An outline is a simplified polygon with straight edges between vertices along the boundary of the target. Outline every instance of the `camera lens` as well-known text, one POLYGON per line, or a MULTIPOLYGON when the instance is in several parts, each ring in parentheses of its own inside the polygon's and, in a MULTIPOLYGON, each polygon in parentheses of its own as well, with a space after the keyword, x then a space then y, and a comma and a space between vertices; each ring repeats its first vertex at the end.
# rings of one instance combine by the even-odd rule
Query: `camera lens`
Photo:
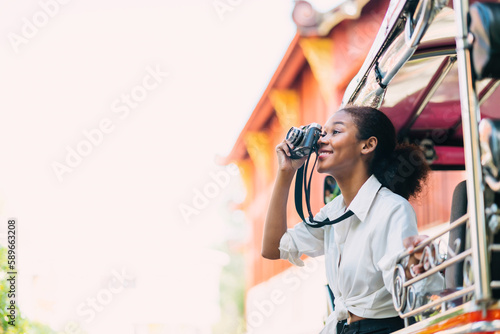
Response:
POLYGON ((298 128, 294 127, 292 127, 288 132, 286 136, 286 138, 291 144, 296 145, 301 142, 304 135, 304 131, 298 128))
POLYGON ((320 124, 316 123, 312 123, 308 126, 311 128, 315 128, 321 131, 322 127, 320 124))

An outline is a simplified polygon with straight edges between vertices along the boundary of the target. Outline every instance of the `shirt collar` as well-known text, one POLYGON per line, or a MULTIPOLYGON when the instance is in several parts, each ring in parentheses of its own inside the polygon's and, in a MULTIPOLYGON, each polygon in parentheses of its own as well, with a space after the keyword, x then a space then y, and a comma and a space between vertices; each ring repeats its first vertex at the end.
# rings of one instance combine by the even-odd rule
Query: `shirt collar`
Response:
POLYGON ((375 197, 381 186, 381 184, 374 175, 371 175, 365 182, 360 189, 347 209, 352 211, 356 215, 360 221, 364 221, 375 197))

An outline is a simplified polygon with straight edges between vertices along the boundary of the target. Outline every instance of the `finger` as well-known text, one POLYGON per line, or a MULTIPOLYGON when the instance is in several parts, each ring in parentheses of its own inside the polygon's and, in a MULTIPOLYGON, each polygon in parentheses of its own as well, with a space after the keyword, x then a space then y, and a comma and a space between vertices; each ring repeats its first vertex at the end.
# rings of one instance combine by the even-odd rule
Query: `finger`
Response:
POLYGON ((411 236, 404 239, 403 241, 403 245, 407 250, 409 253, 413 252, 415 247, 428 238, 428 236, 424 235, 414 235, 416 236, 411 236))
POLYGON ((412 267, 413 272, 417 274, 421 274, 425 272, 425 271, 422 264, 417 264, 412 267))
POLYGON ((416 276, 417 274, 414 269, 415 266, 413 264, 409 267, 408 271, 410 275, 411 278, 416 276))
POLYGON ((276 150, 278 152, 282 151, 285 155, 290 156, 290 150, 286 142, 287 141, 283 141, 283 142, 277 145, 276 150))
POLYGON ((410 253, 413 250, 414 246, 414 242, 415 236, 411 236, 404 239, 403 240, 403 245, 410 253))
POLYGON ((420 244, 422 242, 429 238, 427 235, 418 235, 414 240, 414 246, 416 246, 420 244))
POLYGON ((290 157, 290 155, 291 157, 290 148, 287 143, 284 143, 283 147, 283 151, 284 151, 286 155, 290 157))
POLYGON ((413 256, 416 260, 420 261, 422 257, 423 252, 416 252, 418 253, 414 253, 413 256))

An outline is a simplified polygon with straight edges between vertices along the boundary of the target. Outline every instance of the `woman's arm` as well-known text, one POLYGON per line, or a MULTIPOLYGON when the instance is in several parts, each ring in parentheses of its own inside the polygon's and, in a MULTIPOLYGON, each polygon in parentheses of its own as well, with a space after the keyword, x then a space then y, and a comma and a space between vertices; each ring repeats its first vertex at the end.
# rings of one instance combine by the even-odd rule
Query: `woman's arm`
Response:
POLYGON ((294 146, 285 140, 276 147, 279 167, 265 222, 264 229, 262 249, 262 257, 269 259, 280 259, 280 253, 279 247, 281 238, 287 230, 287 219, 286 215, 289 190, 296 170, 303 164, 306 158, 298 159, 290 159, 290 149, 294 146))
POLYGON ((264 229, 262 249, 262 257, 269 259, 280 259, 280 254, 279 247, 280 241, 287 228, 287 221, 286 212, 289 190, 294 174, 293 173, 278 172, 265 222, 264 229))
MULTIPOLYGON (((418 232, 415 212, 409 203, 405 202, 390 213, 390 218, 384 229, 380 229, 382 233, 382 241, 385 235, 388 242, 377 248, 380 260, 376 264, 383 272, 384 283, 388 291, 392 293, 394 271, 399 255, 406 250, 411 250, 424 240, 426 236, 418 235, 418 232)), ((424 291, 431 291, 442 288, 444 282, 442 277, 438 272, 422 281, 415 284, 414 287, 416 292, 421 293, 424 291)), ((421 252, 412 254, 409 265, 414 264, 413 270, 416 272, 422 272, 423 268, 418 265, 421 252)), ((407 279, 413 278, 407 269, 405 273, 407 279)), ((381 240, 380 237, 376 240, 381 240)))

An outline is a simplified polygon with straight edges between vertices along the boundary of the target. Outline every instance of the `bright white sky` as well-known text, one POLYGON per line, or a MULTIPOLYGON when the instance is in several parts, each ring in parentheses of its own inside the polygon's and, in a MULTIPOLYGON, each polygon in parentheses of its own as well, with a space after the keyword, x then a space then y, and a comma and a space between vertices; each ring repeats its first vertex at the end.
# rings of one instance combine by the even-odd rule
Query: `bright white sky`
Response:
MULTIPOLYGON (((46 320, 58 326, 75 316, 75 305, 105 286, 113 269, 132 268, 136 277, 162 277, 162 286, 181 292, 192 288, 200 277, 200 264, 213 256, 200 257, 200 251, 222 236, 220 218, 214 214, 216 203, 241 192, 236 177, 188 225, 179 214, 179 204, 191 205, 195 194, 211 181, 210 172, 224 170, 214 164, 214 156, 228 153, 278 65, 295 33, 295 27, 291 19, 292 0, 221 1, 233 4, 232 9, 219 16, 211 0, 181 1, 161 0, 72 0, 58 8, 47 22, 43 22, 40 3, 52 2, 48 0, 5 0, 0 5, 0 105, 3 110, 0 123, 0 233, 6 232, 8 216, 19 219, 19 266, 22 273, 20 293, 28 311, 33 309, 33 292, 27 291, 33 274, 51 281, 45 297, 60 304, 51 306, 57 316, 46 320), (54 163, 67 166, 68 150, 75 150, 87 139, 82 132, 97 129, 102 121, 113 130, 102 136, 92 150, 70 173, 60 172, 61 183, 54 171, 54 163), (151 91, 126 115, 121 94, 141 93, 140 88, 149 71, 169 72, 159 83, 146 79, 151 91), (43 27, 30 31, 25 20, 32 22, 35 15, 43 27), (17 53, 10 40, 13 32, 18 38, 17 53)), ((164 310, 183 308, 171 301, 162 299, 164 310)), ((190 307, 203 296, 197 295, 184 302, 190 307)), ((101 333, 95 325, 90 333, 101 333)))

